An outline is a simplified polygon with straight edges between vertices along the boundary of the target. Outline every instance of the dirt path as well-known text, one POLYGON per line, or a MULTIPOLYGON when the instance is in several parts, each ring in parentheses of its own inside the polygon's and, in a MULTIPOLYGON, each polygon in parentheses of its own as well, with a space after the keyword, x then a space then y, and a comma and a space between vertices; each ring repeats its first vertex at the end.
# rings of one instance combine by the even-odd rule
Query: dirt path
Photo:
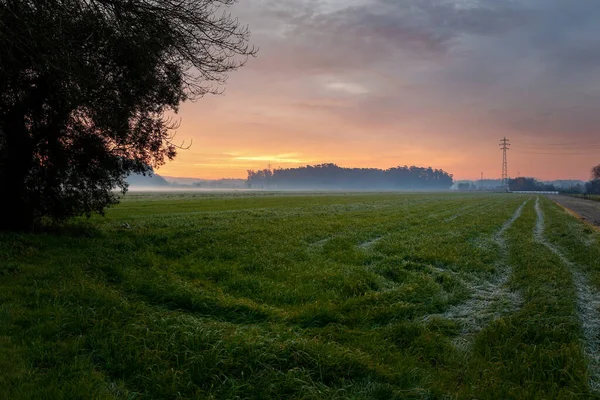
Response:
POLYGON ((600 202, 580 198, 558 195, 550 195, 547 197, 571 211, 577 214, 576 216, 593 225, 600 228, 600 202))

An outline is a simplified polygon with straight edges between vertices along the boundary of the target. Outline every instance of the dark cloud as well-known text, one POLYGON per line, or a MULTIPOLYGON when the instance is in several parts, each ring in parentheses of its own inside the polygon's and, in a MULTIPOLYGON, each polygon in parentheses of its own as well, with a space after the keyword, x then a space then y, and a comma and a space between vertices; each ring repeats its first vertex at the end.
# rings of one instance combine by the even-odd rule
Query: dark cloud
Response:
POLYGON ((245 0, 238 10, 254 29, 262 53, 243 73, 253 77, 248 87, 262 87, 262 96, 271 96, 288 105, 310 105, 330 101, 322 110, 348 122, 398 125, 409 120, 413 124, 420 119, 424 126, 432 121, 431 114, 450 113, 458 131, 468 124, 476 124, 481 132, 514 132, 526 135, 563 135, 573 138, 591 137, 600 127, 600 3, 594 0, 324 0, 245 0))

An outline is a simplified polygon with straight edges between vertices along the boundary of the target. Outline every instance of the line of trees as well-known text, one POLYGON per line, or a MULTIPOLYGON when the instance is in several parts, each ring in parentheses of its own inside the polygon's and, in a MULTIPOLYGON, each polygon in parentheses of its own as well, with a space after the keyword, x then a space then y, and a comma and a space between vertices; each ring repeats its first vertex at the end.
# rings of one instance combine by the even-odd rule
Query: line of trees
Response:
POLYGON ((449 189, 453 183, 453 176, 442 169, 434 169, 430 167, 400 166, 383 170, 374 168, 344 168, 331 163, 316 165, 308 165, 303 167, 271 170, 265 169, 256 171, 248 169, 248 186, 254 188, 312 188, 335 189, 392 189, 396 190, 411 189, 449 189))
POLYGON ((559 191, 554 185, 550 184, 546 184, 537 180, 533 178, 521 177, 518 178, 510 179, 508 184, 509 190, 514 191, 559 191))
POLYGON ((591 180, 583 184, 576 184, 569 187, 561 190, 562 193, 573 194, 600 194, 600 165, 596 165, 591 170, 591 180))
POLYGON ((509 180, 509 189, 512 191, 558 191, 567 194, 600 194, 600 164, 591 168, 591 180, 585 183, 575 183, 569 186, 564 186, 548 184, 540 182, 533 178, 518 178, 509 180))

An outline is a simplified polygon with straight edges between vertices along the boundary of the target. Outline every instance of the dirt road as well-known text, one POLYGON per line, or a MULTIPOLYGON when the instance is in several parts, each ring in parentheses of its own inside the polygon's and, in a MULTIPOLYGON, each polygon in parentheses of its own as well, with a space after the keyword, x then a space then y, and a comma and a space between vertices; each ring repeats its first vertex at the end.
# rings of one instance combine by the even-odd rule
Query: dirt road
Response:
POLYGON ((591 200, 567 196, 557 195, 548 195, 549 198, 570 210, 574 212, 584 220, 600 228, 600 202, 591 200))

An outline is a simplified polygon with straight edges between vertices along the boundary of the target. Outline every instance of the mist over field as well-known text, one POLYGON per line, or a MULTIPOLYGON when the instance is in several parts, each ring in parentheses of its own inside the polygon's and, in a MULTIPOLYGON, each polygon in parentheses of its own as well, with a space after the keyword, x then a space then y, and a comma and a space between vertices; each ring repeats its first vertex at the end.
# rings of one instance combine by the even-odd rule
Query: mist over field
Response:
POLYGON ((248 180, 234 179, 204 180, 169 178, 169 181, 158 175, 147 176, 133 175, 129 177, 130 189, 136 191, 153 190, 160 191, 181 189, 186 191, 195 190, 255 190, 278 191, 329 191, 333 192, 348 191, 380 192, 425 191, 441 191, 451 189, 453 182, 452 175, 440 169, 434 169, 430 167, 396 167, 387 169, 365 168, 345 168, 332 164, 321 164, 295 168, 277 169, 248 170, 248 180))
POLYGON ((366 188, 346 186, 316 186, 312 187, 298 186, 293 186, 257 188, 208 188, 186 187, 172 187, 150 186, 134 186, 128 187, 128 192, 172 193, 192 193, 196 192, 200 193, 207 192, 222 193, 235 192, 246 192, 250 193, 257 192, 264 192, 283 193, 287 192, 314 193, 336 193, 340 192, 373 193, 381 193, 390 192, 407 193, 411 192, 416 193, 439 192, 447 191, 450 189, 430 189, 424 188, 420 189, 396 187, 386 187, 366 188))

